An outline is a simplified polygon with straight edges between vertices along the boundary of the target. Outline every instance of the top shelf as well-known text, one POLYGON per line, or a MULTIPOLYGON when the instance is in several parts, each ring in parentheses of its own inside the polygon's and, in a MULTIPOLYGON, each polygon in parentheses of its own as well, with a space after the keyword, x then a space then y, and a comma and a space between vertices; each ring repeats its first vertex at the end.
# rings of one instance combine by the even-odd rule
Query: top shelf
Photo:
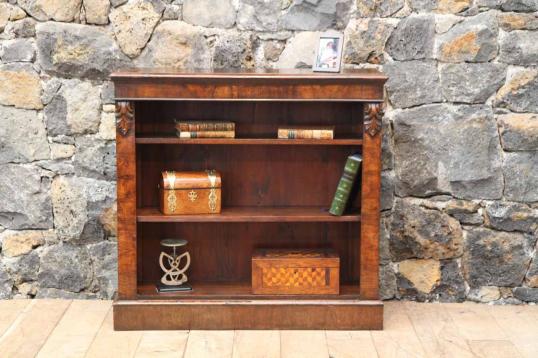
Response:
POLYGON ((328 140, 326 139, 288 139, 266 138, 195 138, 189 139, 179 138, 176 136, 137 136, 136 141, 137 144, 159 144, 182 145, 305 145, 350 146, 358 146, 362 145, 362 139, 356 138, 344 138, 328 140))

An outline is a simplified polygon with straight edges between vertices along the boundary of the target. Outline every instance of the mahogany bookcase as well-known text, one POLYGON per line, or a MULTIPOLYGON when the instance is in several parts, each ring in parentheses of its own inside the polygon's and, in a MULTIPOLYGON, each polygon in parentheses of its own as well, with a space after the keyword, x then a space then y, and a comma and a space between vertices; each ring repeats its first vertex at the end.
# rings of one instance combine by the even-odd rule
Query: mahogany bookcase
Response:
POLYGON ((113 307, 115 330, 160 329, 383 329, 383 305, 378 296, 378 256, 383 85, 388 78, 376 70, 347 70, 340 73, 314 73, 309 70, 202 71, 188 72, 162 69, 148 70, 141 69, 116 72, 111 75, 115 85, 117 127, 118 271, 118 295, 113 307), (333 248, 340 256, 340 295, 319 296, 253 295, 251 289, 251 256, 256 248, 333 248), (165 216, 159 212, 158 179, 162 170, 187 170, 217 169, 222 175, 222 214, 165 216), (187 274, 194 291, 158 294, 154 288, 161 275, 158 261, 161 239, 171 237, 187 239, 192 262, 187 274), (363 161, 360 189, 352 198, 353 208, 341 216, 331 216, 328 210, 347 157, 354 153, 362 153, 363 161), (178 139, 175 134, 174 120, 223 120, 236 122, 236 139, 178 139), (276 139, 278 127, 285 125, 330 125, 335 127, 335 140, 276 139))

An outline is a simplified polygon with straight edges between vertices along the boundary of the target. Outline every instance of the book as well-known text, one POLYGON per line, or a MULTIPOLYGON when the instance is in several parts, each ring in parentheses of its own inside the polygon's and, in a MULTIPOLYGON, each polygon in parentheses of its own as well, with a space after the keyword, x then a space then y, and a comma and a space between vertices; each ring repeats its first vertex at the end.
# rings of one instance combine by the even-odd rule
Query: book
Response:
POLYGON ((235 131, 235 122, 203 121, 176 121, 176 130, 183 132, 211 131, 235 131))
POLYGON ((349 198, 361 166, 362 160, 362 156, 359 154, 353 154, 347 158, 343 173, 340 179, 330 208, 329 213, 336 216, 342 216, 347 206, 349 198))
POLYGON ((334 135, 334 127, 307 127, 291 126, 280 128, 278 130, 278 138, 281 139, 333 139, 334 135))
POLYGON ((179 138, 235 138, 235 131, 231 130, 232 131, 178 131, 177 134, 179 138))

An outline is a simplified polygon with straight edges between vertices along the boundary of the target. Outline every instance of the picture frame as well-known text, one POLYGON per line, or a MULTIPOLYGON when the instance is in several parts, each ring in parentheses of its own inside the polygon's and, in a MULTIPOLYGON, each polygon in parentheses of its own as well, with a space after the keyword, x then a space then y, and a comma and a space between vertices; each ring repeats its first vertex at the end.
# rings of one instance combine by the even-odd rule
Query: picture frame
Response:
POLYGON ((319 35, 318 46, 314 59, 313 70, 315 72, 340 72, 341 66, 343 43, 343 34, 335 32, 326 32, 319 35))

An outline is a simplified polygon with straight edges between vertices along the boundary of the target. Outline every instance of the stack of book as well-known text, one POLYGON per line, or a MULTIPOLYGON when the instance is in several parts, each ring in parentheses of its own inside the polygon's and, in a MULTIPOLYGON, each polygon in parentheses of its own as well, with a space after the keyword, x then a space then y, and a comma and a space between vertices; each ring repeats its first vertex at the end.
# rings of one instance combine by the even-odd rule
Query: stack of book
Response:
POLYGON ((282 127, 278 129, 278 138, 281 139, 334 139, 334 127, 320 127, 298 126, 288 126, 286 127, 282 127))
POLYGON ((235 138, 235 124, 232 122, 204 121, 176 121, 176 133, 179 138, 235 138))

